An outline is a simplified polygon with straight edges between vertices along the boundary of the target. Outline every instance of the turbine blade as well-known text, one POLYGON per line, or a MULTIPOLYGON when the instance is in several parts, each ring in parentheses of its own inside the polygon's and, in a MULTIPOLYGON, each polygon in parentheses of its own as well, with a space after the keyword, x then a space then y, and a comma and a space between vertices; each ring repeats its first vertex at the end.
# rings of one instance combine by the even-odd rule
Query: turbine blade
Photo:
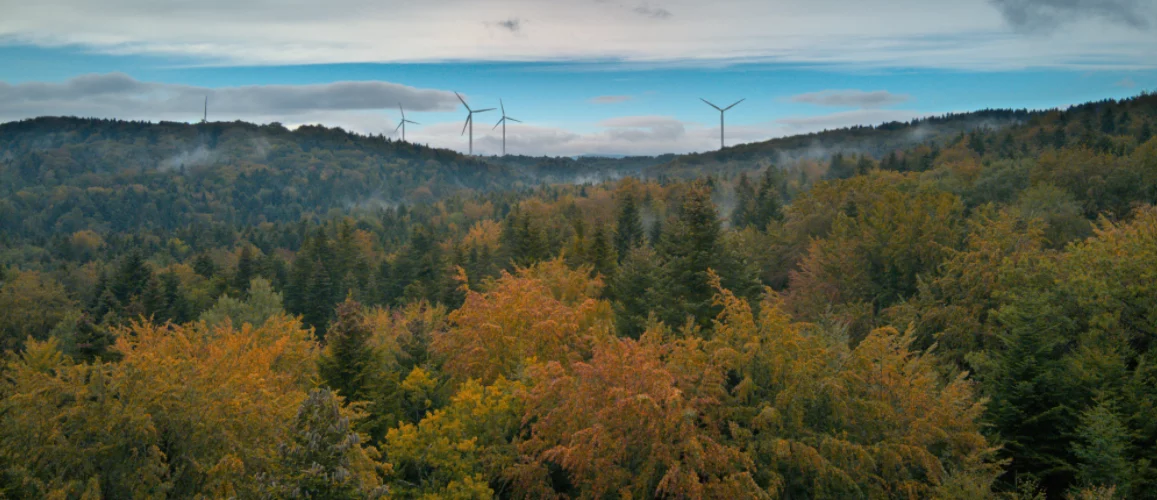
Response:
POLYGON ((470 109, 468 105, 464 99, 456 92, 454 93, 466 108, 469 112, 470 110, 470 109))
POLYGON ((460 135, 464 135, 466 131, 467 126, 470 124, 472 115, 468 115, 468 116, 464 123, 464 126, 460 135))
POLYGON ((492 129, 492 130, 496 129, 499 125, 501 125, 506 118, 505 117, 501 119, 500 119, 492 129))
POLYGON ((478 113, 490 111, 497 109, 495 108, 485 108, 487 109, 473 110, 472 109, 472 113, 478 113))
POLYGON ((523 123, 523 122, 517 119, 508 117, 505 117, 505 119, 511 121, 519 123, 523 123))
POLYGON ((728 110, 742 102, 745 101, 745 98, 742 99, 723 109, 722 111, 724 111, 728 110))
POLYGON ((397 133, 398 130, 400 130, 403 124, 401 123, 400 122, 397 128, 396 126, 394 133, 397 133))
POLYGON ((420 125, 420 123, 414 121, 408 120, 404 120, 404 122, 417 125, 420 125))
POLYGON ((502 110, 503 115, 505 116, 504 104, 501 98, 500 99, 500 106, 502 110))
POLYGON ((404 121, 405 119, 404 111, 400 102, 398 103, 400 112, 403 119, 404 121))
POLYGON ((722 111, 719 107, 708 101, 702 98, 700 98, 703 102, 716 109, 722 111))

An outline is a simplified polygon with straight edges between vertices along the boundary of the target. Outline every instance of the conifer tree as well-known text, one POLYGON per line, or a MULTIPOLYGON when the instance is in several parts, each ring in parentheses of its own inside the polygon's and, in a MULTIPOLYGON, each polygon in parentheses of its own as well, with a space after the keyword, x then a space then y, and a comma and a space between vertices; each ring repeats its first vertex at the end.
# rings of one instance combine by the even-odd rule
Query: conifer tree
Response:
POLYGON ((375 481, 368 481, 366 469, 374 467, 366 451, 362 448, 360 436, 353 430, 349 417, 343 414, 337 399, 331 391, 324 389, 314 389, 302 404, 290 430, 289 438, 281 445, 278 455, 280 471, 272 479, 267 487, 267 495, 274 498, 360 499, 383 497, 387 491, 375 481))
POLYGON ((642 243, 644 238, 644 231, 640 212, 633 194, 626 193, 618 211, 614 245, 617 256, 621 260, 631 248, 642 243))
POLYGON ((1080 426, 1077 430, 1077 440, 1073 445, 1073 451, 1079 463, 1077 474, 1077 483, 1083 487, 1097 486, 1104 487, 1116 487, 1118 491, 1126 492, 1130 489, 1134 466, 1128 452, 1131 438, 1129 429, 1125 426, 1109 401, 1103 399, 1080 415, 1080 426))
POLYGON ((654 299, 656 292, 653 288, 657 285, 659 277, 656 252, 649 246, 634 247, 621 262, 618 271, 609 283, 608 294, 613 301, 613 308, 617 330, 620 336, 638 338, 645 329, 649 314, 654 305, 654 299))
POLYGON ((237 268, 232 280, 232 287, 239 292, 244 293, 248 291, 249 282, 258 275, 258 263, 253 254, 250 246, 245 244, 240 253, 237 268))
POLYGON ((364 314, 362 306, 348 296, 336 309, 336 319, 326 336, 326 350, 318 360, 319 373, 328 386, 335 390, 349 401, 365 400, 372 381, 374 352, 368 342, 372 333, 364 321, 364 314))
POLYGON ((614 275, 616 263, 616 256, 615 252, 611 247, 611 243, 604 225, 600 224, 596 228, 592 237, 590 247, 588 251, 589 260, 595 271, 606 279, 614 275))

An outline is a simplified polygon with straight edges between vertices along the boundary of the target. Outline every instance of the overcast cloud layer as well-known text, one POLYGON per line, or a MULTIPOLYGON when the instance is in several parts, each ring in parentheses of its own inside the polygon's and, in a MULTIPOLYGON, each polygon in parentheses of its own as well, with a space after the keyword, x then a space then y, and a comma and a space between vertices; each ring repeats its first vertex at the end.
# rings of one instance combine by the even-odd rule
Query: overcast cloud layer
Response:
POLYGON ((327 2, 208 0, 175 2, 147 0, 0 0, 0 42, 82 47, 106 53, 186 56, 205 64, 273 64, 471 60, 517 60, 522 61, 612 59, 635 62, 670 62, 767 61, 975 69, 1004 69, 1026 67, 1099 67, 1132 68, 1157 66, 1157 2, 1150 0, 735 0, 712 2, 697 0, 448 0, 409 2, 377 0, 331 0, 327 2))

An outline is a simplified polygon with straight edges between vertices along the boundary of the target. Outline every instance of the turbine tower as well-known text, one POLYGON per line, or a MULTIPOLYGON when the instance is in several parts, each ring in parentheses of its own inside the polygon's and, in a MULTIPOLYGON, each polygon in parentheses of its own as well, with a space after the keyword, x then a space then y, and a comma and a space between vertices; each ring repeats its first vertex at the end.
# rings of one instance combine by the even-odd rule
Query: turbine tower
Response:
POLYGON ((399 103, 399 109, 401 113, 402 120, 399 124, 398 128, 394 129, 396 134, 400 128, 401 129, 402 135, 402 141, 405 142, 405 125, 408 123, 418 125, 420 124, 417 122, 411 121, 405 118, 404 111, 402 107, 401 103, 399 103))
POLYGON ((720 108, 712 103, 701 98, 701 100, 710 106, 714 108, 720 112, 720 131, 721 151, 724 147, 724 113, 728 110, 732 108, 745 100, 744 98, 730 105, 725 108, 720 108))
POLYGON ((468 112, 462 133, 464 134, 468 127, 470 131, 469 142, 469 154, 472 155, 473 123, 472 116, 476 113, 480 113, 494 110, 494 108, 490 108, 477 110, 472 110, 461 96, 456 92, 454 93, 466 108, 468 112))
POLYGON ((502 113, 502 117, 499 121, 494 127, 495 130, 501 124, 503 128, 503 135, 502 148, 503 156, 506 156, 506 121, 512 121, 518 123, 523 123, 519 120, 505 115, 504 104, 500 98, 500 105, 502 113))

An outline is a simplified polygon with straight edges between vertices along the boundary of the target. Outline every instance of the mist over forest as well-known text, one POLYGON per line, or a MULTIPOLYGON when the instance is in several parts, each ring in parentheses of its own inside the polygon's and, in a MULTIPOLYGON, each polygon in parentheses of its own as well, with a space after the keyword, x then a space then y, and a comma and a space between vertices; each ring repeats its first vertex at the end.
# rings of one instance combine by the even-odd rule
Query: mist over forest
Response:
POLYGON ((1155 498, 1157 470, 1157 95, 1144 94, 1048 110, 984 110, 781 137, 697 154, 607 157, 475 156, 337 128, 235 122, 177 123, 44 116, 0 125, 0 498, 1130 498, 1155 498))

